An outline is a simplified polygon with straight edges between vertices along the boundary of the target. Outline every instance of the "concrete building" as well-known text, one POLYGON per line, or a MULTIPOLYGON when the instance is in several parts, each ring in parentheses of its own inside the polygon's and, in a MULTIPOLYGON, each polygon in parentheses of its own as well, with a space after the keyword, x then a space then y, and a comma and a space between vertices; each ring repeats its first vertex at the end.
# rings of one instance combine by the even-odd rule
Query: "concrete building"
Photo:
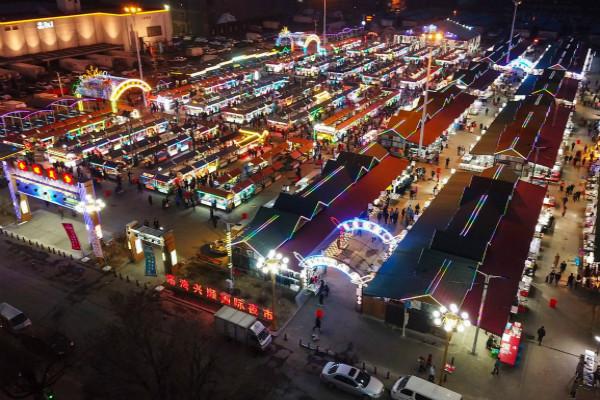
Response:
MULTIPOLYGON (((99 44, 122 45, 125 50, 131 50, 135 48, 135 31, 143 43, 148 46, 162 42, 170 42, 172 38, 172 26, 170 13, 169 9, 145 10, 133 15, 122 11, 110 12, 99 11, 85 13, 81 11, 79 0, 57 0, 57 8, 55 16, 0 21, 0 57, 6 58, 99 44)), ((11 15, 4 14, 6 20, 11 15)))

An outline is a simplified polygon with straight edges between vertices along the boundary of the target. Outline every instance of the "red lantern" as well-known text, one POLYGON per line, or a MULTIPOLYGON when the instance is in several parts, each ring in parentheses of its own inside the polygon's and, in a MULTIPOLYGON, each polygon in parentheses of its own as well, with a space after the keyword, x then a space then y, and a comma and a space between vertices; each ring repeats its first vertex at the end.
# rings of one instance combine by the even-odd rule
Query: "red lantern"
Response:
POLYGON ((17 163, 17 167, 19 170, 26 171, 28 170, 28 166, 26 162, 22 160, 19 160, 17 163))
POLYGON ((34 164, 32 167, 32 171, 36 174, 41 176, 42 174, 43 176, 43 169, 40 165, 34 164))
POLYGON ((68 184, 72 184, 74 183, 74 179, 72 175, 67 173, 65 173, 62 175, 62 179, 64 183, 68 184))
POLYGON ((58 176, 56 170, 52 168, 50 168, 46 170, 46 173, 47 177, 53 180, 57 180, 58 178, 58 176))

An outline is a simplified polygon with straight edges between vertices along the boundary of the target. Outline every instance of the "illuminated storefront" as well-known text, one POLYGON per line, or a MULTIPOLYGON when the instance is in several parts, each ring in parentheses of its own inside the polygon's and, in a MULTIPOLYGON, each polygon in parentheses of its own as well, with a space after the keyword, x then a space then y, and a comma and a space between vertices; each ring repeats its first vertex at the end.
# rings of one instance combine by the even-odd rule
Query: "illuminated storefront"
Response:
POLYGON ((169 10, 161 10, 143 11, 133 15, 126 13, 108 13, 102 12, 68 15, 60 15, 52 17, 0 22, 0 57, 13 57, 104 43, 124 46, 124 50, 131 50, 131 43, 128 33, 132 25, 146 45, 161 42, 170 42, 172 38, 172 29, 171 16, 169 10))

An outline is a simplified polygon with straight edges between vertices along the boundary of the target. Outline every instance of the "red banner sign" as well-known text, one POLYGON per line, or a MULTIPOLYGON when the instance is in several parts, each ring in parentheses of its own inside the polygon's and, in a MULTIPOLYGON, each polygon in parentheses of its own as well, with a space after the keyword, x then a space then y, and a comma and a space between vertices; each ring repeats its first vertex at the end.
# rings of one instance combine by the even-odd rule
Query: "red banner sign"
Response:
POLYGON ((170 286, 181 291, 193 294, 204 299, 232 307, 255 316, 260 319, 268 321, 273 320, 273 313, 270 309, 260 307, 254 303, 249 303, 244 299, 232 296, 232 295, 226 292, 220 292, 215 289, 196 283, 189 282, 187 279, 180 279, 173 275, 169 274, 166 277, 166 283, 170 286))
POLYGON ((69 223, 62 223, 63 226, 68 236, 71 243, 71 246, 73 250, 81 250, 81 246, 74 228, 73 224, 69 223))

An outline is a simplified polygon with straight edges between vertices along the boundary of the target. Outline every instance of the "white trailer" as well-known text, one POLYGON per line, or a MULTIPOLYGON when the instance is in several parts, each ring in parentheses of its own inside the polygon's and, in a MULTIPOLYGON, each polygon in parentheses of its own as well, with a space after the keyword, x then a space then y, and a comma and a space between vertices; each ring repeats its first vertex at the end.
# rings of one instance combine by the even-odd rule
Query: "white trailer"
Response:
POLYGON ((70 72, 79 73, 83 73, 86 71, 87 67, 95 64, 91 60, 87 59, 65 58, 59 60, 59 65, 61 68, 70 72))
POLYGON ((35 80, 37 79, 47 71, 44 67, 36 65, 24 63, 14 63, 10 65, 9 64, 8 68, 21 74, 23 76, 35 80))
POLYGON ((100 54, 90 54, 92 55, 87 55, 86 58, 90 60, 92 64, 112 69, 115 56, 106 55, 100 54))

